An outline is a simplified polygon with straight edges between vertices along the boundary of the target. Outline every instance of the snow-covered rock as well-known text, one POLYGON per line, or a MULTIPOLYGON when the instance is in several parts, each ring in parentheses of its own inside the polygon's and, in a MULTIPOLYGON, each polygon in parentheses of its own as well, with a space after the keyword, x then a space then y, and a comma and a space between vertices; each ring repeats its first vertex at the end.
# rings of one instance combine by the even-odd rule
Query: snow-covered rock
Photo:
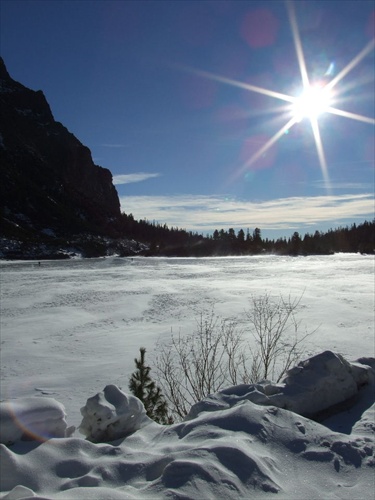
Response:
POLYGON ((339 354, 330 351, 326 351, 300 362, 297 366, 287 371, 280 383, 276 384, 266 380, 256 384, 245 384, 227 388, 216 393, 193 405, 185 420, 190 420, 204 411, 214 411, 231 407, 239 403, 239 401, 247 400, 260 405, 274 406, 292 411, 309 418, 316 418, 321 413, 339 404, 347 402, 349 404, 358 393, 360 387, 374 381, 374 371, 371 367, 371 358, 366 358, 366 366, 360 362, 350 363, 339 354))
POLYGON ((368 383, 373 374, 372 369, 368 366, 349 363, 339 354, 330 351, 326 351, 301 362, 295 367, 288 371, 281 382, 285 386, 282 397, 275 396, 276 401, 280 398, 280 406, 305 416, 315 416, 320 412, 326 410, 335 405, 349 400, 357 395, 359 387, 368 383))
POLYGON ((67 428, 65 409, 63 405, 52 398, 36 397, 31 397, 5 401, 0 403, 0 442, 7 445, 14 443, 21 440, 38 440, 42 441, 54 437, 64 437, 73 430, 67 428))
POLYGON ((86 436, 89 441, 96 442, 102 442, 111 441, 128 435, 153 421, 147 417, 145 409, 142 403, 138 398, 124 393, 116 385, 107 385, 103 391, 88 399, 85 406, 81 408, 81 412, 83 419, 79 427, 79 431, 86 436))

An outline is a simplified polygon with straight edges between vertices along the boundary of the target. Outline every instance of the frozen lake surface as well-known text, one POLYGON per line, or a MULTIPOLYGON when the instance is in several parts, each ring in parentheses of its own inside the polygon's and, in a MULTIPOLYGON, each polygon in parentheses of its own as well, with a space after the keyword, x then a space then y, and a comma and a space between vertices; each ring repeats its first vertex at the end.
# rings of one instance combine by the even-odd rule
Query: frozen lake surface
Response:
POLYGON ((115 384, 126 390, 130 374, 134 371, 134 359, 145 345, 151 358, 157 339, 167 339, 171 332, 190 332, 200 311, 210 309, 214 304, 216 313, 221 316, 241 319, 252 295, 261 295, 267 292, 272 295, 296 298, 303 295, 298 316, 307 330, 319 329, 309 340, 306 351, 310 355, 328 349, 343 354, 349 361, 362 356, 374 356, 374 257, 356 254, 339 254, 334 256, 286 257, 268 256, 194 259, 176 258, 110 258, 89 260, 43 261, 40 266, 35 262, 1 262, 1 399, 47 394, 63 403, 67 411, 69 424, 78 425, 81 419, 79 410, 89 396, 101 391, 106 384, 115 384))

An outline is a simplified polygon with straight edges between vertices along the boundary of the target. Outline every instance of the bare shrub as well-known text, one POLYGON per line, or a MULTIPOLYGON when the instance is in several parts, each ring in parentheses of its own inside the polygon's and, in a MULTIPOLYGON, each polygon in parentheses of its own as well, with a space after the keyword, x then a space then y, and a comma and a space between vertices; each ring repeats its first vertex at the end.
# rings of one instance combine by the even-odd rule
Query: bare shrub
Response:
POLYGON ((242 383, 253 383, 269 377, 278 382, 287 369, 291 367, 302 355, 303 342, 312 332, 299 335, 300 322, 296 318, 296 311, 302 298, 294 299, 280 297, 278 301, 273 301, 268 293, 259 297, 252 296, 249 309, 245 311, 244 319, 245 325, 250 325, 250 332, 239 326, 238 322, 221 318, 215 315, 213 309, 208 313, 199 313, 195 330, 187 335, 171 335, 169 342, 159 344, 156 349, 155 364, 155 372, 171 411, 177 420, 185 417, 192 405, 207 396, 227 386, 242 383), (249 338, 249 333, 253 337, 252 342, 249 338))
POLYGON ((297 319, 296 314, 302 299, 302 295, 296 299, 280 297, 277 301, 273 300, 267 293, 262 296, 252 296, 249 309, 244 313, 256 346, 251 349, 251 365, 249 381, 254 382, 264 379, 269 379, 279 382, 287 370, 302 358, 306 338, 313 334, 317 330, 301 333, 301 321, 297 319))
POLYGON ((171 335, 170 342, 159 345, 156 360, 156 373, 165 396, 169 403, 172 411, 177 418, 183 418, 188 412, 192 404, 204 398, 209 394, 217 391, 229 384, 236 384, 238 379, 238 371, 237 366, 242 360, 241 348, 243 344, 241 333, 237 331, 235 322, 218 318, 212 310, 210 313, 201 313, 196 322, 196 327, 192 334, 183 335, 171 335))

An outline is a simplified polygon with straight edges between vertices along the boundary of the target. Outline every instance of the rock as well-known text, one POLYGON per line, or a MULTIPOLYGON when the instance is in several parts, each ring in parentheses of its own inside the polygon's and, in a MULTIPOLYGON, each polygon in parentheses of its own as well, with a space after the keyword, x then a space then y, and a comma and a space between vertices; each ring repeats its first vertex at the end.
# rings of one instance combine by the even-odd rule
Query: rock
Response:
POLYGON ((112 182, 112 175, 110 171, 94 164, 89 149, 85 146, 59 122, 55 121, 48 103, 42 91, 34 91, 13 80, 7 71, 3 61, 0 57, 0 173, 1 177, 0 196, 3 215, 2 234, 9 236, 15 235, 24 240, 31 236, 39 236, 45 240, 52 235, 64 237, 83 232, 111 235, 116 231, 116 223, 121 215, 118 194, 112 182))

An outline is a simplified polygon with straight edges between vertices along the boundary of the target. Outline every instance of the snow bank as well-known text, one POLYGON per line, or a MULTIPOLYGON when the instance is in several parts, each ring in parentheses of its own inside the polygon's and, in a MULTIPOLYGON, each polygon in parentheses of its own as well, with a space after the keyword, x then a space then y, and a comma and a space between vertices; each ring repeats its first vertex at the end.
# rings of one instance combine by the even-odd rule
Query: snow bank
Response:
MULTIPOLYGON (((0 475, 3 500, 18 500, 35 497, 47 500, 126 500, 133 499, 156 500, 168 498, 240 499, 273 497, 282 500, 340 499, 355 500, 373 498, 375 459, 374 455, 375 415, 373 359, 365 359, 366 364, 348 363, 340 356, 327 352, 298 364, 298 370, 290 370, 280 385, 264 382, 250 386, 237 386, 211 396, 195 408, 196 417, 165 427, 149 420, 141 402, 112 385, 88 400, 82 411, 83 418, 80 429, 87 439, 73 437, 53 439, 39 443, 20 441, 10 446, 0 445, 0 475), (336 432, 318 422, 272 404, 275 397, 284 404, 308 412, 351 396, 356 389, 357 395, 352 407, 334 416, 345 420, 349 414, 356 420, 348 434, 336 432), (116 440, 109 443, 92 442, 111 439, 116 440), (258 399, 262 404, 254 403, 251 398, 258 399)), ((11 403, 18 416, 33 415, 40 428, 51 430, 47 423, 41 424, 41 419, 60 421, 63 409, 59 403, 48 398, 30 398, 11 403)), ((13 439, 17 432, 9 426, 9 410, 1 413, 1 425, 13 439)))
POLYGON ((14 443, 20 440, 45 440, 54 437, 64 437, 75 429, 67 429, 66 416, 64 406, 52 398, 34 397, 32 398, 24 398, 17 400, 11 400, 0 403, 0 442, 7 445, 14 443))
POLYGON ((288 371, 280 383, 276 384, 266 380, 256 384, 235 386, 222 390, 193 405, 186 419, 188 420, 194 418, 204 411, 214 411, 232 407, 241 401, 247 400, 260 405, 274 406, 292 411, 309 418, 318 418, 323 414, 334 412, 337 405, 345 403, 350 406, 362 386, 373 382, 374 376, 374 371, 369 365, 374 362, 369 357, 358 361, 369 363, 364 365, 359 362, 349 363, 341 355, 327 351, 300 362, 297 366, 288 371))
POLYGON ((374 438, 357 434, 348 436, 330 431, 322 425, 292 412, 274 407, 263 407, 244 399, 240 404, 224 410, 202 414, 195 419, 170 426, 146 425, 120 442, 95 444, 83 439, 53 439, 38 446, 28 443, 17 444, 10 448, 2 447, 0 455, 0 472, 5 500, 22 498, 15 488, 22 486, 18 491, 20 495, 30 490, 40 498, 55 500, 149 499, 182 498, 226 499, 230 500, 275 497, 279 500, 344 499, 367 499, 373 496, 374 438))
POLYGON ((93 442, 101 442, 112 441, 119 438, 124 437, 131 433, 152 422, 146 414, 145 408, 140 400, 132 395, 128 395, 123 392, 115 385, 107 385, 103 391, 88 399, 86 405, 81 410, 83 419, 79 427, 79 431, 86 436, 87 439, 93 442))

